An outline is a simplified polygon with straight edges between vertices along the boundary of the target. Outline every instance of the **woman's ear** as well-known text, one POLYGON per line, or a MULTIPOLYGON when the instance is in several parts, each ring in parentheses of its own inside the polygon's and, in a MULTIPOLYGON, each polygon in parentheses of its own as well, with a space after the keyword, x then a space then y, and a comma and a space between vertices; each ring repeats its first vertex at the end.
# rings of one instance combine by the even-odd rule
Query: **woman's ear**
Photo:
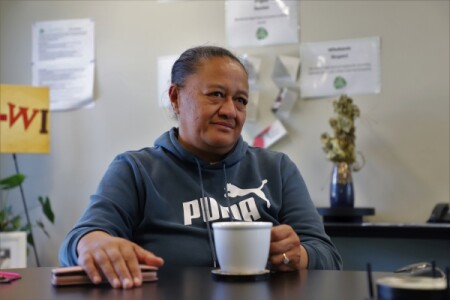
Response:
POLYGON ((171 84, 171 85, 169 88, 169 97, 172 108, 174 113, 177 115, 179 114, 179 90, 177 85, 175 84, 171 84))

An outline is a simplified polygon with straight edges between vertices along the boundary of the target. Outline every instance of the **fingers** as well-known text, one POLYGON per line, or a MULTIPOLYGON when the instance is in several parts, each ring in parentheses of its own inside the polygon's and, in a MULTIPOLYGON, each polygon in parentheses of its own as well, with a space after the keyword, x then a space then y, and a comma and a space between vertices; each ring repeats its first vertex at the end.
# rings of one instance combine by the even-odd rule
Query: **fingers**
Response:
POLYGON ((298 270, 301 260, 301 254, 300 247, 296 248, 294 248, 288 251, 284 252, 280 254, 273 255, 270 257, 270 261, 274 269, 280 271, 289 271, 298 270))
MULTIPOLYGON (((121 281, 119 278, 120 270, 120 266, 118 266, 118 261, 112 261, 114 258, 114 254, 112 258, 110 256, 114 250, 110 248, 107 252, 104 248, 94 253, 94 259, 97 265, 112 287, 116 288, 120 288, 122 285, 121 281), (116 272, 115 266, 117 266, 118 272, 116 272)), ((125 281, 125 278, 121 279, 125 281)))
POLYGON ((96 284, 100 284, 102 280, 102 276, 95 264, 94 261, 93 257, 90 255, 83 255, 78 257, 78 265, 82 267, 92 283, 96 284))
MULTIPOLYGON (((128 251, 120 245, 122 241, 116 241, 113 237, 108 237, 107 240, 101 240, 94 244, 88 244, 83 248, 81 248, 82 252, 79 252, 78 264, 83 267, 83 268, 92 282, 97 284, 101 282, 99 275, 107 279, 111 286, 115 288, 131 288, 134 283, 131 279, 131 276, 124 258, 128 254, 122 254, 122 251, 128 251)), ((133 267, 133 261, 128 261, 132 269, 133 267)))
POLYGON ((152 253, 136 245, 135 244, 134 250, 136 254, 137 258, 140 263, 157 267, 161 267, 164 263, 164 260, 160 257, 156 256, 152 253))
POLYGON ((163 265, 163 260, 133 243, 127 240, 121 238, 113 237, 103 232, 93 234, 89 233, 81 239, 77 247, 79 256, 78 263, 85 271, 92 282, 97 284, 101 282, 102 275, 106 278, 112 287, 117 288, 124 288, 126 289, 142 285, 142 276, 139 264, 143 263, 159 267, 163 265))
POLYGON ((109 247, 104 250, 105 256, 100 252, 97 260, 104 274, 112 286, 116 288, 132 288, 136 279, 131 276, 130 269, 134 271, 135 276, 137 272, 138 285, 140 282, 141 276, 140 271, 136 271, 139 267, 138 261, 133 251, 133 247, 128 241, 120 240, 117 245, 117 247, 109 247))
POLYGON ((278 226, 274 226, 271 231, 271 235, 270 254, 281 254, 299 246, 300 244, 300 240, 298 236, 294 230, 288 225, 280 225, 278 226))
POLYGON ((140 286, 142 283, 142 276, 140 266, 140 264, 144 264, 157 267, 161 267, 164 263, 163 259, 154 255, 154 254, 150 252, 135 244, 132 244, 133 250, 126 253, 134 254, 131 257, 124 256, 124 258, 127 263, 128 269, 133 280, 134 286, 140 286))
POLYGON ((269 261, 274 269, 281 271, 298 270, 302 264, 302 252, 300 244, 300 240, 298 236, 295 232, 290 226, 286 225, 280 225, 272 227, 271 235, 271 239, 269 261))

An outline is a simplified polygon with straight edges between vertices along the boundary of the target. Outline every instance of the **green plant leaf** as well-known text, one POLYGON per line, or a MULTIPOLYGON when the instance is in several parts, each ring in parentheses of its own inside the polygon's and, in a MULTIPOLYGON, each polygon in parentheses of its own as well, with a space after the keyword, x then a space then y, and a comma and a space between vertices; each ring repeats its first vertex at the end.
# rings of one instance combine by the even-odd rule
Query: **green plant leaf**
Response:
POLYGON ((0 231, 2 231, 1 228, 2 230, 2 225, 6 220, 6 214, 5 210, 0 210, 0 231))
POLYGON ((11 223, 11 229, 12 227, 13 231, 15 230, 19 230, 20 228, 21 221, 21 217, 18 215, 14 216, 11 220, 9 220, 10 225, 11 223))
POLYGON ((27 241, 29 245, 34 246, 34 240, 32 234, 31 236, 31 232, 28 232, 27 237, 27 241))
POLYGON ((54 224, 54 220, 55 218, 51 205, 49 198, 47 197, 44 198, 40 196, 38 199, 42 207, 43 212, 44 214, 51 223, 54 224))
POLYGON ((25 175, 19 173, 14 175, 13 175, 0 180, 0 189, 3 190, 11 189, 16 187, 20 185, 25 179, 25 175))
POLYGON ((48 232, 46 231, 44 223, 40 220, 37 220, 36 222, 37 226, 41 228, 41 229, 48 238, 50 238, 50 236, 48 232))
POLYGON ((7 215, 0 213, 0 232, 3 231, 8 231, 8 232, 12 231, 16 231, 20 230, 20 225, 21 217, 18 215, 10 217, 7 215))
MULTIPOLYGON (((0 231, 16 231, 21 230, 27 232, 27 241, 29 245, 34 246, 34 240, 31 234, 31 228, 34 226, 40 227, 41 229, 47 237, 50 237, 49 233, 45 230, 44 223, 40 220, 36 221, 35 225, 29 224, 21 225, 21 216, 13 213, 11 206, 5 206, 0 209, 0 231)), ((25 175, 19 173, 2 179, 0 179, 0 190, 6 190, 14 188, 20 186, 26 178, 25 175)), ((54 225, 55 215, 52 209, 51 203, 49 198, 39 196, 38 200, 42 208, 43 213, 49 222, 50 221, 54 225)))

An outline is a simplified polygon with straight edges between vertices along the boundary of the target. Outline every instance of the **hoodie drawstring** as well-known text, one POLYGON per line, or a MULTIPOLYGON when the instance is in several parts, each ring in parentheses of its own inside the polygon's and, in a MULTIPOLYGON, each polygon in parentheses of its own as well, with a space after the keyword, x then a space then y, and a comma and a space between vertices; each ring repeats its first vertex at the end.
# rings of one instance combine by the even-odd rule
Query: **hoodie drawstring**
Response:
POLYGON ((223 168, 225 183, 225 194, 227 201, 228 206, 228 210, 230 217, 230 218, 232 222, 236 220, 234 217, 233 213, 231 209, 231 205, 230 200, 228 194, 228 188, 227 184, 228 184, 227 178, 226 167, 225 163, 223 163, 223 168))
MULTIPOLYGON (((205 217, 207 225, 207 230, 208 234, 209 242, 211 249, 214 266, 214 268, 217 268, 217 264, 215 248, 214 243, 212 237, 211 227, 210 224, 209 215, 207 214, 206 207, 207 204, 203 185, 202 174, 200 164, 198 160, 196 160, 199 176, 202 195, 202 200, 203 213, 205 217)), ((208 196, 208 198, 208 206, 209 208, 209 203, 210 201, 208 196)))

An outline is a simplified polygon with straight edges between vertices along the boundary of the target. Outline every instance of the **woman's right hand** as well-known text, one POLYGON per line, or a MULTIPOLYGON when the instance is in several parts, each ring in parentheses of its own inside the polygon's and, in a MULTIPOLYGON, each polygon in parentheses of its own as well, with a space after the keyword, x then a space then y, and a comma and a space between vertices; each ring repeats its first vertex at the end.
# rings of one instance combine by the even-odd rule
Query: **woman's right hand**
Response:
POLYGON ((95 284, 99 284, 102 280, 102 273, 113 288, 130 288, 142 285, 142 276, 139 265, 144 264, 157 267, 161 267, 164 263, 163 259, 144 249, 131 241, 122 238, 114 237, 102 231, 92 231, 83 236, 79 241, 77 246, 78 258, 78 265, 82 267, 90 279, 95 284))

